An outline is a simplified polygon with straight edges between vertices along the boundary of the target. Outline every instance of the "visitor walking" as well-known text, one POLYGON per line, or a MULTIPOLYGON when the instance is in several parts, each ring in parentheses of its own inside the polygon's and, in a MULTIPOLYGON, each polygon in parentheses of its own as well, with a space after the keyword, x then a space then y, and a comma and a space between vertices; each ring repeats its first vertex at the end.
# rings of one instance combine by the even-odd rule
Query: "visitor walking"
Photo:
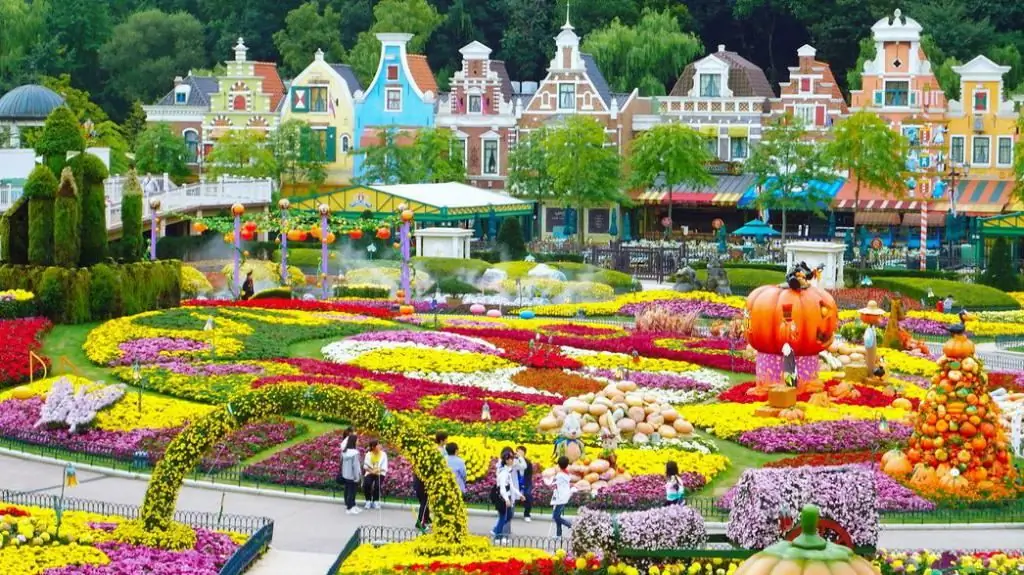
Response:
POLYGON ((563 526, 572 529, 572 523, 563 517, 564 510, 572 495, 577 490, 570 485, 572 480, 566 469, 570 463, 568 457, 562 456, 558 458, 557 463, 559 470, 554 477, 549 480, 545 480, 546 485, 553 486, 553 492, 551 500, 551 504, 553 508, 553 514, 552 519, 556 527, 556 537, 561 539, 563 526))
POLYGON ((526 457, 527 451, 525 446, 519 445, 516 450, 517 455, 516 462, 516 468, 518 476, 519 489, 524 498, 524 510, 523 514, 525 522, 531 522, 531 511, 533 503, 533 464, 526 457))
POLYGON ((462 494, 466 493, 466 481, 467 471, 465 462, 462 458, 458 456, 458 447, 456 443, 451 442, 446 445, 445 449, 447 454, 446 457, 448 466, 452 471, 462 494))
MULTIPOLYGON (((413 481, 413 486, 419 505, 415 527, 422 532, 426 532, 431 522, 427 496, 423 482, 418 476, 414 474, 413 481)), ((441 432, 435 433, 435 443, 443 456, 447 455, 444 447, 448 437, 447 433, 441 432)))
POLYGON ((507 528, 513 518, 515 502, 522 499, 522 494, 519 492, 515 469, 515 454, 511 449, 507 448, 502 451, 501 458, 497 473, 496 483, 491 492, 491 499, 498 512, 498 519, 492 532, 492 536, 497 540, 508 536, 507 528))
POLYGON ((665 506, 667 506, 681 503, 685 494, 685 489, 680 476, 677 463, 673 460, 666 463, 666 485, 665 483, 666 497, 665 506))
POLYGON ((382 446, 378 440, 372 440, 369 444, 369 449, 364 457, 363 466, 364 475, 363 488, 366 509, 380 509, 380 502, 382 490, 382 482, 388 471, 388 458, 382 446))
POLYGON ((946 313, 953 313, 954 301, 953 297, 950 293, 945 299, 943 303, 943 311, 946 313))
POLYGON ((241 298, 243 301, 248 300, 254 295, 254 291, 253 272, 249 271, 246 276, 246 278, 242 285, 242 289, 241 298))
POLYGON ((346 439, 342 455, 341 468, 341 474, 344 485, 344 497, 346 509, 346 513, 352 515, 358 514, 362 511, 356 506, 356 493, 360 484, 361 474, 359 456, 359 452, 357 448, 357 435, 353 434, 346 439))

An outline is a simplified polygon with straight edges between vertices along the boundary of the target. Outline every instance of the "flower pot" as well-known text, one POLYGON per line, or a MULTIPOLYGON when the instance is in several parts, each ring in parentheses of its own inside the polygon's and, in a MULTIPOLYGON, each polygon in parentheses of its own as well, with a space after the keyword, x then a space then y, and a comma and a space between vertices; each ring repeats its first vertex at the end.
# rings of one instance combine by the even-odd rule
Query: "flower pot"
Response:
POLYGON ((771 407, 779 409, 784 409, 795 406, 797 399, 797 392, 796 388, 790 387, 777 387, 769 390, 768 397, 768 402, 771 407))

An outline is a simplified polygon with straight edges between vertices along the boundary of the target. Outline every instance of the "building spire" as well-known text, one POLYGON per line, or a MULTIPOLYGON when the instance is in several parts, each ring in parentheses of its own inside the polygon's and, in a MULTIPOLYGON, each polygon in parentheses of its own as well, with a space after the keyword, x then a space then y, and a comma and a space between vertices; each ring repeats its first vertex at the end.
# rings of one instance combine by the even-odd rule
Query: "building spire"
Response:
POLYGON ((573 27, 570 22, 570 7, 571 1, 567 0, 566 5, 566 19, 565 23, 562 28, 564 30, 572 30, 573 27))

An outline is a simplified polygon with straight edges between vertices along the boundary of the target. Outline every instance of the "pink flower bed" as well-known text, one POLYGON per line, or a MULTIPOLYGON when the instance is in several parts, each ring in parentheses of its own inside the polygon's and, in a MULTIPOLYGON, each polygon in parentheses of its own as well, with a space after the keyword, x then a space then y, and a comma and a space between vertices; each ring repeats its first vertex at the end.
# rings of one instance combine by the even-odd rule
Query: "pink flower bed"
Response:
MULTIPOLYGON (((439 405, 431 412, 434 416, 455 421, 472 423, 479 422, 485 400, 479 399, 455 399, 445 401, 439 405)), ((487 403, 492 421, 500 422, 518 419, 526 414, 526 410, 520 406, 491 401, 487 403)))
POLYGON ((196 529, 197 540, 194 549, 182 551, 169 551, 109 541, 96 544, 96 548, 101 550, 110 558, 110 563, 103 565, 72 565, 43 571, 44 575, 216 575, 239 547, 226 535, 202 529, 196 529))

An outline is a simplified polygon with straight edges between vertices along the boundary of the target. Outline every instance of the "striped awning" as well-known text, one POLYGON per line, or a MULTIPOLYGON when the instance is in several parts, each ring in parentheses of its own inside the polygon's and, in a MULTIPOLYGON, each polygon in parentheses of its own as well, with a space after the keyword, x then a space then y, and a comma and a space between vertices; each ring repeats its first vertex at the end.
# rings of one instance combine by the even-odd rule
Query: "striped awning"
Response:
POLYGON ((702 189, 696 190, 686 186, 676 186, 670 195, 667 191, 657 190, 635 191, 630 195, 635 202, 643 204, 667 204, 670 200, 673 204, 730 206, 737 204, 756 176, 744 174, 736 176, 732 175, 723 175, 715 176, 715 183, 702 189))
POLYGON ((855 213, 855 225, 882 226, 892 226, 899 225, 900 221, 900 217, 897 213, 891 212, 865 211, 855 213))
POLYGON ((919 198, 910 197, 895 199, 862 183, 859 195, 859 204, 857 204, 856 179, 846 181, 836 195, 833 204, 834 209, 844 210, 871 211, 903 211, 920 209, 919 198))
MULTIPOLYGON (((982 180, 969 180, 958 182, 956 193, 955 207, 957 212, 969 215, 981 215, 986 216, 1001 213, 1011 200, 1015 182, 1002 180, 982 180)), ((944 200, 936 203, 932 209, 939 211, 949 211, 951 207, 947 195, 944 200)))
POLYGON ((665 200, 667 193, 663 191, 653 191, 650 190, 646 191, 642 191, 638 193, 634 192, 633 199, 635 202, 647 204, 658 204, 665 200))
MULTIPOLYGON (((834 198, 843 186, 846 180, 842 178, 838 178, 831 182, 821 182, 816 180, 809 182, 809 187, 813 187, 820 192, 834 198)), ((738 206, 741 208, 751 207, 758 194, 756 184, 748 188, 742 195, 738 202, 738 206)))

